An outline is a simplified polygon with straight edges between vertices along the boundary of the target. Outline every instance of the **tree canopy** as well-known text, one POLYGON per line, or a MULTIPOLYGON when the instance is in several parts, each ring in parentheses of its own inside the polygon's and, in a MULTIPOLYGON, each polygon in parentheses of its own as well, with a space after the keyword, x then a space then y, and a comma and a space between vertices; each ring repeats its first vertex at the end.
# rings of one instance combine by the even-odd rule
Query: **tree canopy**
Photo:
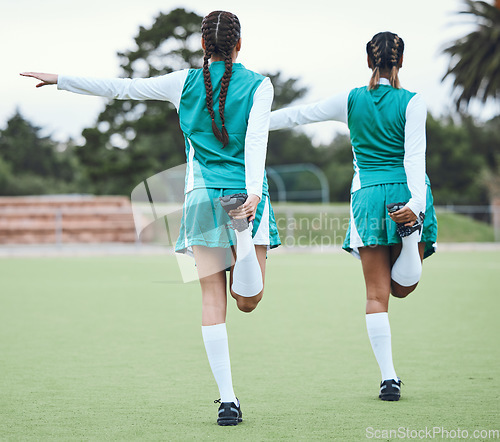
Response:
MULTIPOLYGON (((77 147, 71 142, 63 146, 42 135, 40 130, 29 122, 18 112, 10 119, 5 129, 0 131, 0 195, 21 195, 55 193, 129 194, 136 185, 155 174, 185 162, 184 141, 174 106, 166 102, 152 101, 139 102, 111 100, 99 116, 96 125, 83 130, 85 145, 77 147)), ((488 191, 493 195, 500 186, 500 116, 485 123, 479 123, 464 114, 437 118, 429 116, 427 124, 427 170, 432 182, 436 204, 488 204, 488 191)), ((135 39, 135 48, 118 53, 123 77, 142 77, 165 74, 178 69, 200 66, 202 59, 199 31, 202 17, 182 9, 176 9, 166 14, 159 14, 150 28, 141 27, 135 39)), ((349 138, 344 135, 337 136, 330 144, 314 147, 310 138, 302 132, 293 130, 270 132, 267 159, 268 166, 304 163, 312 163, 323 171, 328 179, 331 201, 348 201, 352 174, 352 156, 349 138)), ((297 78, 285 78, 281 72, 268 74, 276 90, 273 109, 285 106, 306 95, 307 88, 300 86, 297 78)), ((307 187, 309 183, 299 180, 297 186, 307 187)))
POLYGON ((445 77, 453 77, 453 86, 457 93, 456 103, 457 107, 467 107, 472 98, 476 98, 484 102, 489 98, 497 99, 500 95, 500 10, 498 5, 489 4, 483 1, 464 0, 466 8, 458 14, 470 16, 477 28, 469 34, 459 39, 446 48, 443 52, 450 56, 450 63, 445 77))

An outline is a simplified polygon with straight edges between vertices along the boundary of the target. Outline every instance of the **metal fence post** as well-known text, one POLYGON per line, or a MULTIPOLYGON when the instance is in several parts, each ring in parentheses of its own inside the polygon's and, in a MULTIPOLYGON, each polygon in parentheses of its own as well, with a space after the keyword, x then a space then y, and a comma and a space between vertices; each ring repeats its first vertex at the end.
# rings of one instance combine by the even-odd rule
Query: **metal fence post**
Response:
POLYGON ((62 208, 57 208, 55 214, 55 233, 56 245, 60 246, 62 244, 63 240, 63 235, 62 237, 63 232, 62 217, 62 208))

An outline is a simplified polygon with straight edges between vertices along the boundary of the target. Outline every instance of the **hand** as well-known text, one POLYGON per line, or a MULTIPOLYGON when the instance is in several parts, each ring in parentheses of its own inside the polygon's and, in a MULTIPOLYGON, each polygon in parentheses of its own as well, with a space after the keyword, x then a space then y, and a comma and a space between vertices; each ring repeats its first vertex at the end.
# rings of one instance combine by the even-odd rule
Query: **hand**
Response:
POLYGON ((243 219, 247 218, 251 221, 255 220, 255 215, 260 199, 257 195, 249 194, 247 199, 245 203, 236 209, 229 212, 230 216, 236 219, 243 219))
POLYGON ((48 85, 52 85, 57 84, 58 79, 58 75, 56 74, 41 73, 29 72, 24 72, 19 74, 22 76, 35 78, 42 81, 36 85, 37 88, 48 85))
POLYGON ((397 223, 404 223, 406 227, 407 226, 413 226, 417 218, 417 217, 409 207, 406 206, 401 209, 393 213, 389 214, 392 220, 396 222, 397 223))

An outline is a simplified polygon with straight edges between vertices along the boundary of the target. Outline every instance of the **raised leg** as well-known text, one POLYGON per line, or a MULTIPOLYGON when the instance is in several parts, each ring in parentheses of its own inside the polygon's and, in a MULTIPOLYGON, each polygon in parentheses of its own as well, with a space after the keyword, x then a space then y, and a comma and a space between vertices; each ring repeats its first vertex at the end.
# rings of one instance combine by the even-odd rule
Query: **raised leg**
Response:
MULTIPOLYGON (((262 298, 264 289, 262 288, 260 292, 254 296, 250 297, 245 297, 238 294, 231 289, 231 293, 232 297, 236 300, 238 308, 242 311, 249 313, 255 309, 262 298)), ((261 274, 263 285, 265 278, 265 272, 266 262, 267 246, 255 246, 255 250, 257 258, 261 270, 261 274)), ((234 266, 230 274, 230 287, 233 287, 234 266)))
MULTIPOLYGON (((392 279, 391 282, 391 294, 398 298, 404 298, 414 291, 418 284, 418 282, 410 286, 405 286, 401 285, 392 279)), ((402 245, 398 244, 390 247, 391 263, 391 269, 394 265, 394 264, 400 255, 402 249, 402 245)), ((425 243, 418 243, 418 250, 420 257, 420 262, 422 265, 425 247, 425 243)))

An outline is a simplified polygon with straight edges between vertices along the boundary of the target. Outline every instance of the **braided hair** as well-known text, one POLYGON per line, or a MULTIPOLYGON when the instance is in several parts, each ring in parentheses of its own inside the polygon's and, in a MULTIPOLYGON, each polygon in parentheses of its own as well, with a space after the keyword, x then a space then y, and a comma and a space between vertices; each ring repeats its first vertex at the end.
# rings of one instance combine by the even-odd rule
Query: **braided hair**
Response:
POLYGON ((369 91, 378 87, 380 76, 380 72, 390 70, 389 80, 392 87, 397 88, 401 88, 398 76, 399 68, 399 63, 404 51, 404 42, 398 35, 390 32, 382 32, 377 34, 367 43, 366 48, 369 59, 373 67, 373 73, 368 86, 369 91))
POLYGON ((204 18, 202 22, 202 37, 205 43, 205 48, 203 68, 203 74, 206 92, 206 103, 208 111, 212 120, 212 130, 217 139, 222 143, 224 148, 229 142, 229 137, 225 125, 224 111, 227 94, 232 73, 232 52, 240 39, 241 31, 240 23, 236 15, 225 11, 213 11, 204 18), (222 78, 219 96, 219 114, 222 125, 220 130, 215 121, 215 113, 213 107, 213 91, 209 68, 209 60, 214 55, 223 58, 225 63, 225 71, 222 78))

